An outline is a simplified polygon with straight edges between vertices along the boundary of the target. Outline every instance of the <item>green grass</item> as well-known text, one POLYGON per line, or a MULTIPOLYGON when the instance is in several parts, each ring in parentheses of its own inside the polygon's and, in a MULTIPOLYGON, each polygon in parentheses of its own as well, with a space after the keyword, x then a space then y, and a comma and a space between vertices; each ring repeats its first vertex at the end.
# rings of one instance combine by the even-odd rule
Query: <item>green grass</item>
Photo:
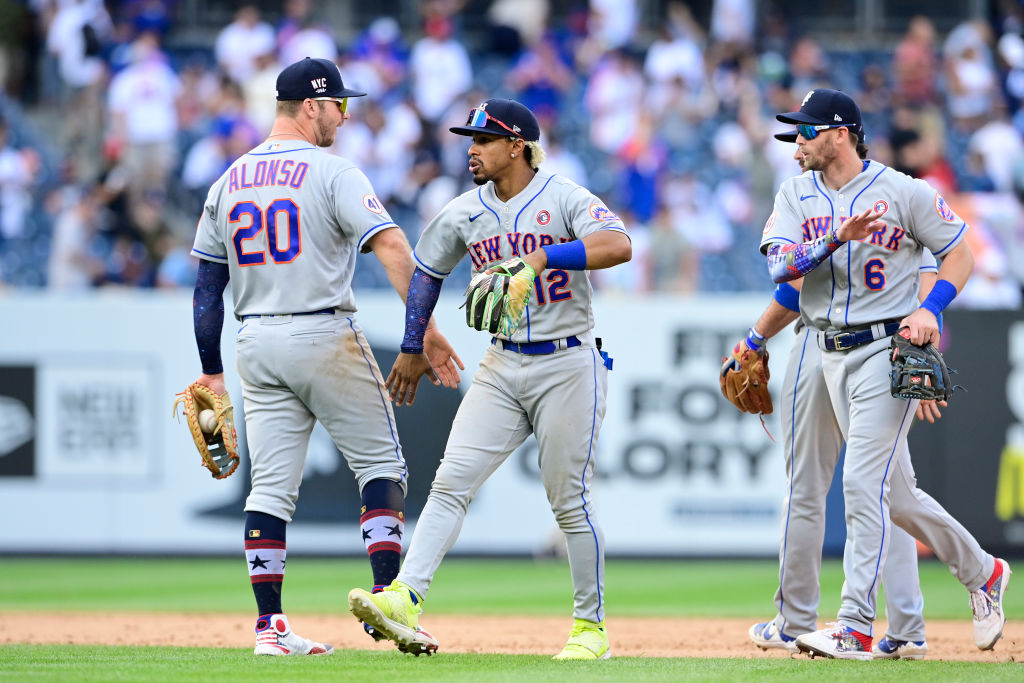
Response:
MULTIPOLYGON (((688 680, 732 681, 753 678, 769 681, 881 681, 885 680, 998 681, 1024 680, 1023 668, 1017 663, 901 662, 840 662, 800 658, 690 659, 617 657, 602 663, 555 663, 546 656, 454 654, 445 652, 430 658, 401 657, 389 652, 341 650, 327 658, 254 658, 250 649, 4 645, 0 647, 0 679, 35 681, 267 681, 443 681, 688 680)), ((251 613, 253 606, 245 565, 240 558, 0 558, 0 611, 139 611, 251 613)), ((774 613, 772 598, 778 576, 774 561, 615 561, 608 562, 606 584, 609 613, 615 616, 737 617, 768 618, 774 613)), ((427 612, 570 616, 572 599, 567 565, 562 561, 448 559, 439 570, 428 599, 427 612)), ((290 558, 284 596, 286 608, 292 613, 345 614, 347 590, 370 582, 366 560, 310 558, 295 554, 290 558)), ((925 618, 970 620, 966 592, 942 564, 929 560, 921 564, 921 582, 926 599, 925 618)), ((822 570, 822 617, 829 617, 837 611, 843 572, 838 561, 827 561, 822 570)), ((1024 591, 1009 591, 1004 604, 1009 614, 1024 614, 1024 591)))
POLYGON ((939 662, 851 662, 799 659, 682 659, 619 657, 603 662, 554 662, 548 656, 452 654, 416 658, 395 656, 392 652, 345 651, 323 658, 254 658, 249 649, 213 649, 154 647, 119 648, 87 646, 69 647, 13 645, 0 648, 0 671, 7 679, 31 681, 207 681, 249 683, 301 680, 305 682, 349 680, 368 681, 553 681, 674 681, 683 680, 734 681, 755 678, 762 681, 892 681, 1005 681, 1021 680, 1021 665, 1012 663, 978 664, 939 662))
MULTIPOLYGON (((90 558, 58 559, 0 558, 0 610, 72 610, 250 612, 253 606, 247 573, 242 558, 90 558)), ((771 561, 615 561, 606 563, 606 593, 610 615, 768 618, 774 610, 772 599, 777 583, 777 564, 771 561)), ((451 557, 441 565, 426 603, 431 613, 565 615, 571 610, 571 588, 567 564, 557 560, 473 560, 451 557)), ((288 611, 321 614, 345 612, 348 589, 370 583, 366 560, 306 558, 296 555, 289 558, 284 598, 288 611)), ((969 619, 966 590, 937 561, 921 561, 920 580, 926 598, 925 617, 935 619, 969 619)), ((821 616, 827 617, 837 612, 843 576, 838 559, 823 563, 821 616)), ((1008 591, 1006 608, 1010 614, 1024 614, 1024 591, 1008 591)))

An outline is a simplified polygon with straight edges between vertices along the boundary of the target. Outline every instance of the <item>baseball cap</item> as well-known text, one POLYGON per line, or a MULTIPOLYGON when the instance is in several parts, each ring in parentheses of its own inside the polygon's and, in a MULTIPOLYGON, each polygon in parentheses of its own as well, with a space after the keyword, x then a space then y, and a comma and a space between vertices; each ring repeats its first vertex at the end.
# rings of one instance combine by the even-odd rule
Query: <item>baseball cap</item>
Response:
POLYGON ((539 141, 540 131, 539 123, 533 113, 524 105, 517 101, 508 99, 491 98, 471 110, 465 126, 450 127, 449 131, 461 135, 471 136, 478 133, 493 134, 506 137, 513 136, 529 141, 539 141))
MULTIPOLYGON (((810 90, 804 98, 798 111, 779 114, 775 117, 779 122, 793 124, 827 125, 836 127, 845 126, 863 142, 865 136, 860 109, 853 99, 841 91, 823 88, 810 90)), ((797 136, 795 132, 775 134, 775 138, 784 142, 795 142, 797 136)))
POLYGON ((341 98, 365 96, 365 93, 345 88, 338 68, 335 63, 327 59, 307 57, 283 69, 276 80, 276 100, 301 100, 322 97, 341 98))

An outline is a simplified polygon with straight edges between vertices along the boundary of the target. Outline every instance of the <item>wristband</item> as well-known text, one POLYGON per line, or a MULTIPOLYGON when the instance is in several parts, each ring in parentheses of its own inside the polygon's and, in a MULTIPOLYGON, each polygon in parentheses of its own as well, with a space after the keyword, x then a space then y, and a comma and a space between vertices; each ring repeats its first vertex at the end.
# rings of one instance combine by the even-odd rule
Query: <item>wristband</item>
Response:
POLYGON ((920 308, 924 308, 937 316, 950 304, 957 294, 957 289, 953 284, 944 279, 939 279, 935 284, 922 304, 921 302, 920 308))
POLYGON ((756 331, 752 326, 748 331, 746 339, 746 346, 752 350, 759 353, 762 349, 766 341, 766 338, 758 333, 756 331))
POLYGON ((784 282, 778 284, 775 290, 774 295, 775 300, 782 306, 787 309, 794 312, 799 312, 799 299, 800 291, 793 287, 788 282, 784 282))
POLYGON ((585 245, 579 239, 568 242, 549 245, 542 247, 547 255, 547 263, 546 268, 551 269, 578 270, 586 270, 587 258, 585 245))

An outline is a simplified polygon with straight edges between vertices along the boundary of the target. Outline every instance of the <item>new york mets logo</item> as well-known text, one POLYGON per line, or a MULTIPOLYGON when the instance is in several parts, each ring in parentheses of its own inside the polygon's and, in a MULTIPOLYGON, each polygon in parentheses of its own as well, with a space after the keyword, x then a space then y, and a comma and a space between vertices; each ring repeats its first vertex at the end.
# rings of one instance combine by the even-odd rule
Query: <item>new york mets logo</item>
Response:
POLYGON ((776 212, 773 211, 767 220, 762 234, 766 236, 774 226, 777 216, 776 212))
POLYGON ((370 211, 377 214, 383 214, 384 210, 383 206, 378 198, 373 194, 368 194, 363 196, 362 201, 362 205, 370 211))
POLYGON ((551 214, 546 210, 541 210, 536 216, 536 220, 538 224, 542 225, 546 225, 550 222, 551 218, 551 214))
POLYGON ((613 221, 620 220, 618 216, 612 212, 606 207, 599 203, 595 202, 590 205, 589 210, 590 215, 595 219, 599 221, 613 221))
POLYGON ((956 215, 948 205, 940 193, 936 193, 935 202, 935 208, 939 216, 948 222, 954 222, 956 219, 956 215))
POLYGON ((882 214, 886 213, 888 209, 888 205, 885 201, 880 199, 875 202, 872 208, 873 212, 877 213, 882 214))

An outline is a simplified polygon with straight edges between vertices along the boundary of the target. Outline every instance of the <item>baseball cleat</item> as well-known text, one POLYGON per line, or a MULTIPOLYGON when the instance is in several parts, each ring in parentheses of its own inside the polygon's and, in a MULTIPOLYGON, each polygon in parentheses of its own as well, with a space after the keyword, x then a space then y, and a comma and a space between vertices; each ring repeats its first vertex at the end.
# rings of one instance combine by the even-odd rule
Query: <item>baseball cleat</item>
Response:
POLYGON ((439 643, 432 635, 418 627, 418 616, 422 611, 419 599, 414 604, 412 589, 396 581, 387 588, 377 593, 372 594, 363 589, 357 588, 349 592, 350 611, 361 621, 382 637, 394 641, 400 651, 417 656, 421 654, 429 655, 438 650, 439 643))
POLYGON ((567 643, 561 652, 552 658, 556 660, 585 660, 606 659, 611 657, 609 642, 604 621, 598 623, 576 618, 567 643))
POLYGON ((983 651, 992 649, 1001 636, 1005 622, 1005 615, 1002 608, 1002 602, 1003 594, 1007 589, 1011 571, 1008 563, 1004 560, 996 558, 994 571, 988 582, 982 588, 970 593, 970 603, 973 613, 974 634, 976 646, 983 651))
POLYGON ((756 624, 751 627, 748 632, 750 639, 755 645, 763 650, 774 649, 782 649, 791 652, 797 652, 796 639, 786 635, 777 629, 773 620, 756 624))
POLYGON ((871 638, 848 627, 837 624, 830 624, 828 628, 799 636, 795 640, 798 649, 809 654, 813 658, 817 656, 839 659, 872 659, 871 638))
POLYGON ((898 640, 885 636, 873 648, 873 659, 900 659, 919 660, 924 659, 929 649, 925 641, 914 641, 898 640))
POLYGON ((253 654, 262 655, 280 656, 291 655, 329 655, 333 653, 333 647, 328 644, 319 643, 302 637, 292 632, 287 617, 283 614, 260 615, 255 627, 257 644, 253 654))

